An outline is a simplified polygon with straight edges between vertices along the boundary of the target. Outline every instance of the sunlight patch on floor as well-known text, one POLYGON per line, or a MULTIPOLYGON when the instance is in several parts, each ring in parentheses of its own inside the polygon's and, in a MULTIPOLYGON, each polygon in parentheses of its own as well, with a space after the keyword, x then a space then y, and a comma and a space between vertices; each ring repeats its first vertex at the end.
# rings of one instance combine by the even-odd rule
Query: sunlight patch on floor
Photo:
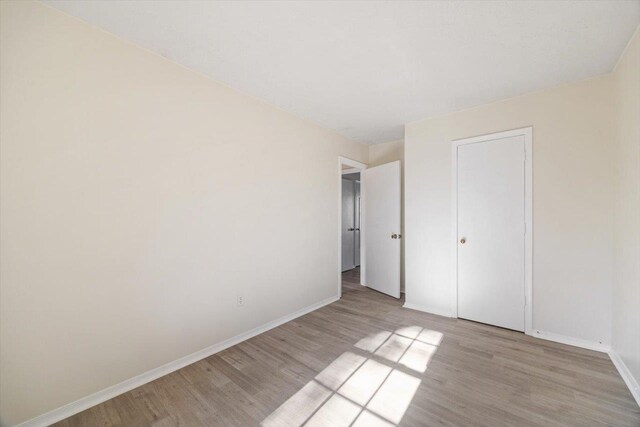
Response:
POLYGON ((439 346, 443 338, 443 334, 437 331, 429 330, 424 328, 419 334, 417 338, 418 341, 422 342, 436 346, 439 346))
POLYGON ((315 377, 315 380, 332 390, 336 390, 368 359, 350 352, 345 352, 331 363, 331 364, 315 377))
POLYGON ((402 356, 411 344, 413 340, 399 335, 392 334, 382 346, 374 353, 378 356, 382 357, 394 363, 399 361, 402 356))
POLYGON ((354 375, 353 374, 337 392, 350 399, 356 403, 363 406, 371 399, 390 373, 392 368, 372 360, 368 360, 354 375))
POLYGON ((344 352, 308 383, 266 418, 260 425, 267 427, 294 426, 358 426, 362 427, 395 426, 401 421, 421 383, 420 379, 407 371, 419 373, 425 372, 443 337, 442 333, 417 326, 402 327, 393 332, 382 331, 371 334, 357 342, 354 347, 370 354, 366 357, 351 351, 344 352))
POLYGON ((368 352, 374 352, 378 348, 390 337, 392 333, 387 331, 382 331, 377 333, 372 334, 360 340, 360 341, 354 346, 368 352))
POLYGON ((311 427, 344 426, 349 426, 356 418, 360 414, 362 407, 338 394, 334 394, 309 420, 305 425, 311 427))
POLYGON ((296 427, 303 425, 306 421, 326 400, 332 394, 330 390, 314 381, 311 381, 297 392, 267 418, 263 421, 262 425, 266 426, 281 427, 289 426, 296 427))
POLYGON ((414 341, 409 347, 399 361, 399 363, 417 372, 424 373, 431 358, 438 348, 433 345, 428 344, 418 341, 414 341))
POLYGON ((400 422, 420 384, 421 380, 417 378, 400 371, 394 370, 385 381, 379 390, 367 405, 366 408, 372 412, 396 424, 400 422))
POLYGON ((382 418, 365 409, 351 426, 356 427, 392 427, 396 425, 382 418))

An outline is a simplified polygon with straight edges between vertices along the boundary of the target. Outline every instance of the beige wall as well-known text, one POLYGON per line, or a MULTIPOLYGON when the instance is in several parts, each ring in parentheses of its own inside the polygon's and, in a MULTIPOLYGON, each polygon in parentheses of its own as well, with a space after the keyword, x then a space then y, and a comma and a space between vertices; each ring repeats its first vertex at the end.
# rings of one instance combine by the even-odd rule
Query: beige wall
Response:
POLYGON ((452 222, 451 207, 451 140, 530 126, 533 126, 533 329, 608 345, 611 337, 611 295, 613 244, 613 102, 611 77, 605 76, 539 92, 443 116, 408 124, 405 130, 405 170, 406 292, 407 302, 436 313, 451 314, 452 222))
MULTIPOLYGON (((399 160, 401 163, 401 208, 402 206, 401 219, 402 223, 401 226, 403 237, 404 235, 404 141, 401 140, 384 143, 375 144, 369 146, 369 159, 368 166, 373 167, 399 160)), ((401 249, 401 291, 405 292, 405 279, 404 240, 402 240, 401 249)))
POLYGON ((340 265, 337 257, 339 185, 336 177, 339 154, 367 163, 368 148, 222 85, 36 2, 2 2, 1 9, 1 238, 0 414, 6 424, 21 422, 337 294, 340 265), (245 307, 236 306, 237 292, 244 292, 245 307))
MULTIPOLYGON (((635 35, 622 57, 613 74, 616 103, 616 124, 617 136, 615 170, 616 172, 614 254, 613 327, 612 347, 620 356, 635 378, 636 383, 640 383, 640 30, 636 30, 635 35)), ((640 390, 636 389, 636 396, 640 396, 640 390)))
POLYGON ((369 167, 372 167, 395 161, 399 160, 404 164, 404 141, 401 140, 384 143, 375 144, 369 146, 369 167))

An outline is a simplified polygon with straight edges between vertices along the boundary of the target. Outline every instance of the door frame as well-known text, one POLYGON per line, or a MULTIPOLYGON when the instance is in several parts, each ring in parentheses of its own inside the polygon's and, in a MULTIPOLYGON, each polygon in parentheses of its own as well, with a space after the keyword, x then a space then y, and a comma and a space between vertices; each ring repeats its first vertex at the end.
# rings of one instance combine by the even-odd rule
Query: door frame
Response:
MULTIPOLYGON (((338 195, 338 225, 337 229, 338 233, 338 265, 337 263, 338 276, 337 285, 338 289, 337 296, 342 297, 342 273, 341 269, 342 261, 342 177, 343 173, 353 173, 358 172, 362 174, 368 166, 365 164, 340 155, 338 158, 338 186, 339 190, 338 195), (343 171, 342 166, 347 166, 350 168, 343 171)), ((365 193, 364 188, 365 184, 361 174, 360 187, 361 206, 360 239, 360 284, 364 287, 365 279, 365 273, 366 255, 363 243, 366 237, 364 230, 364 202, 365 193)))
POLYGON ((452 234, 452 282, 451 287, 452 317, 458 318, 458 228, 457 183, 458 147, 463 145, 479 143, 517 136, 524 136, 525 156, 525 186, 524 190, 525 202, 525 242, 524 246, 525 255, 524 260, 525 264, 524 269, 525 317, 524 322, 525 326, 524 331, 526 335, 533 335, 533 233, 532 200, 532 167, 533 161, 532 138, 533 128, 531 126, 522 128, 461 139, 451 141, 452 157, 452 234))

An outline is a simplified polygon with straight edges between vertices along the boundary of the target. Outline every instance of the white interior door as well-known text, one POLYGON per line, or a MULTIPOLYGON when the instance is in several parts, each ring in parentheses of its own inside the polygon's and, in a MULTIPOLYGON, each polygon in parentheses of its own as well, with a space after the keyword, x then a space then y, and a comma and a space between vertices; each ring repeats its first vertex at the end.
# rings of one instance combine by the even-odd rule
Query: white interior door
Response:
POLYGON ((355 210, 354 217, 355 222, 354 243, 354 262, 355 266, 360 266, 360 238, 361 234, 360 230, 361 224, 361 207, 360 186, 360 182, 354 181, 354 188, 355 192, 354 205, 355 210))
POLYGON ((458 317, 524 332, 525 320, 525 136, 516 136, 457 146, 457 220, 458 242, 457 247, 458 317))
POLYGON ((342 252, 342 272, 355 268, 354 257, 354 235, 355 229, 354 206, 354 200, 355 196, 354 187, 354 182, 347 179, 342 179, 342 252))
POLYGON ((396 298, 400 298, 401 203, 400 161, 396 161, 379 166, 367 169, 362 174, 361 179, 364 183, 364 202, 363 218, 365 254, 365 276, 366 286, 396 298))

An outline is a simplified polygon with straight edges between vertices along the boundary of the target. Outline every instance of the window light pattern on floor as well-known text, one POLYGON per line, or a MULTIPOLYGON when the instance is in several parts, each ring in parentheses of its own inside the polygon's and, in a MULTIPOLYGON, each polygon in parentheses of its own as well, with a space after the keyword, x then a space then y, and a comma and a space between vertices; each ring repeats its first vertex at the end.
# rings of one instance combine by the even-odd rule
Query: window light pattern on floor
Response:
POLYGON ((261 423, 262 427, 339 426, 369 427, 378 426, 395 426, 399 424, 422 380, 406 372, 414 371, 421 374, 425 372, 442 339, 442 333, 417 326, 399 328, 395 332, 383 331, 369 335, 354 345, 357 350, 344 352, 313 379, 291 397, 261 423))

